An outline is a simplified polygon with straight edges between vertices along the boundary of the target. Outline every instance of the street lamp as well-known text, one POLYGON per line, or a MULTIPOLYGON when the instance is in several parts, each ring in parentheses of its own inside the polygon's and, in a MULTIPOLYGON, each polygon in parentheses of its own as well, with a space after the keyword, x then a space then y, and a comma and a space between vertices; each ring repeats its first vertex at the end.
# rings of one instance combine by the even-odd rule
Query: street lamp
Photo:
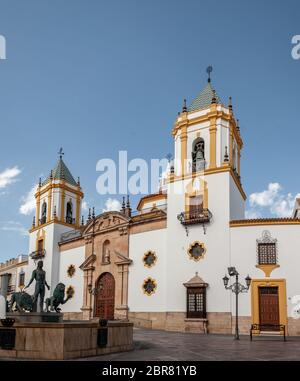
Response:
POLYGON ((236 296, 236 313, 235 332, 235 340, 239 340, 238 316, 238 297, 239 293, 246 292, 248 291, 251 283, 251 279, 249 275, 245 278, 246 286, 242 285, 239 281, 239 274, 235 267, 228 267, 228 273, 230 277, 235 275, 236 280, 234 283, 229 286, 228 287, 229 279, 225 273, 225 275, 222 279, 225 287, 225 289, 231 290, 236 296))
POLYGON ((94 287, 96 288, 93 288, 91 283, 88 284, 88 292, 92 295, 97 295, 99 291, 103 290, 103 284, 102 282, 100 283, 98 288, 94 287))

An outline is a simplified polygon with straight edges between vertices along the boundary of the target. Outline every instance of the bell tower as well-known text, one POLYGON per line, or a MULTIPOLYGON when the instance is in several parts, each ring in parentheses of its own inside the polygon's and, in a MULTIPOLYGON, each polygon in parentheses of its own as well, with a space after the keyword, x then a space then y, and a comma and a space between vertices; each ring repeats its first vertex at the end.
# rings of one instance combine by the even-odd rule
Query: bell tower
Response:
MULTIPOLYGON (((244 217, 244 201, 246 197, 241 184, 241 170, 240 161, 243 144, 238 120, 234 115, 231 96, 227 106, 223 103, 212 85, 211 78, 212 67, 207 67, 208 78, 206 86, 192 102, 189 107, 184 99, 182 110, 177 117, 172 132, 174 140, 174 164, 171 172, 169 176, 169 182, 191 180, 187 186, 190 189, 194 187, 193 183, 196 178, 202 189, 206 189, 206 195, 203 194, 203 202, 208 201, 207 197, 209 192, 207 185, 208 176, 228 173, 230 181, 227 185, 229 189, 231 197, 231 204, 230 219, 239 219, 244 217)), ((189 210, 188 205, 185 205, 185 210, 189 210)), ((219 176, 220 182, 222 176, 219 176)))
MULTIPOLYGON (((189 105, 184 101, 182 109, 178 114, 173 127, 172 133, 174 140, 174 163, 166 180, 167 198, 168 202, 167 213, 167 250, 165 260, 171 270, 166 279, 166 311, 185 311, 185 291, 182 285, 185 279, 189 279, 197 270, 206 279, 210 279, 209 284, 214 293, 219 287, 219 279, 215 278, 215 273, 222 273, 229 263, 230 255, 230 220, 244 219, 244 203, 246 196, 241 185, 241 171, 240 160, 243 143, 239 126, 234 114, 231 98, 227 104, 223 103, 219 95, 212 84, 211 75, 212 68, 208 67, 208 81, 203 89, 189 105), (178 286, 178 279, 182 280, 182 284, 178 286), (181 299, 180 306, 177 299, 181 299)), ((223 300, 214 294, 216 303, 222 304, 223 300)))
POLYGON ((29 277, 35 267, 38 260, 44 261, 44 269, 46 272, 47 280, 52 290, 58 282, 60 256, 58 243, 60 242, 61 234, 68 232, 75 231, 80 228, 81 204, 84 195, 81 188, 79 179, 76 181, 63 160, 64 151, 60 148, 58 161, 47 177, 43 182, 40 178, 35 195, 36 205, 35 216, 30 230, 29 257, 29 277))

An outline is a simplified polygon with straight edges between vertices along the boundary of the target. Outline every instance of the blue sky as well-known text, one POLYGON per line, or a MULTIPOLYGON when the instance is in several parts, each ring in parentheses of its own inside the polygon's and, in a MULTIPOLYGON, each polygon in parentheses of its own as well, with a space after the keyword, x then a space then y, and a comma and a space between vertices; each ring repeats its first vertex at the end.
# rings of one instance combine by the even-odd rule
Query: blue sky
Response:
POLYGON ((206 66, 213 65, 213 84, 224 101, 232 95, 235 115, 239 118, 244 144, 242 155, 242 182, 252 204, 247 207, 253 215, 282 215, 300 189, 298 176, 300 131, 299 120, 300 62, 291 58, 291 37, 300 33, 299 19, 300 5, 298 1, 234 1, 155 0, 147 1, 46 0, 8 1, 0 0, 0 35, 5 36, 7 45, 7 60, 0 60, 0 212, 1 260, 23 253, 27 254, 28 238, 24 232, 31 224, 32 216, 19 213, 24 199, 40 175, 47 175, 56 162, 59 147, 64 146, 66 162, 74 176, 80 176, 88 204, 96 206, 97 213, 103 210, 106 198, 97 194, 95 185, 98 174, 95 169, 97 161, 102 158, 116 159, 119 150, 127 150, 129 158, 161 158, 173 150, 171 128, 185 96, 189 103, 206 84, 206 66))

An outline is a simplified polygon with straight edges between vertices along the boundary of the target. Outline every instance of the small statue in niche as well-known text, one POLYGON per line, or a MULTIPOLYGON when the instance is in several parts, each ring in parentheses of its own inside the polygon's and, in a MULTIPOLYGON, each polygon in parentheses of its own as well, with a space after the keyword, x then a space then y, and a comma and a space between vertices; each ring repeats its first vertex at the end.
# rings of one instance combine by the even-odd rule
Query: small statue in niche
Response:
POLYGON ((195 143, 194 148, 192 154, 192 158, 193 164, 192 168, 193 172, 196 172, 204 169, 205 162, 204 149, 204 141, 205 140, 201 139, 195 143))

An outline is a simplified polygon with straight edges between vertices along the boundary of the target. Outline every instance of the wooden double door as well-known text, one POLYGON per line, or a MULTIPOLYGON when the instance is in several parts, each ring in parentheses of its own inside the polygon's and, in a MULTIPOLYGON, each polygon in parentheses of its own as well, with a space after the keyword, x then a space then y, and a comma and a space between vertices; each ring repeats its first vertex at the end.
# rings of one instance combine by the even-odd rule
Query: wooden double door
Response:
POLYGON ((115 280, 112 274, 107 272, 102 274, 98 279, 96 283, 95 304, 95 311, 94 315, 102 319, 113 320, 114 318, 115 294, 115 280))
POLYGON ((280 324, 279 313, 279 302, 278 287, 259 287, 259 312, 260 324, 270 326, 274 329, 280 324))

